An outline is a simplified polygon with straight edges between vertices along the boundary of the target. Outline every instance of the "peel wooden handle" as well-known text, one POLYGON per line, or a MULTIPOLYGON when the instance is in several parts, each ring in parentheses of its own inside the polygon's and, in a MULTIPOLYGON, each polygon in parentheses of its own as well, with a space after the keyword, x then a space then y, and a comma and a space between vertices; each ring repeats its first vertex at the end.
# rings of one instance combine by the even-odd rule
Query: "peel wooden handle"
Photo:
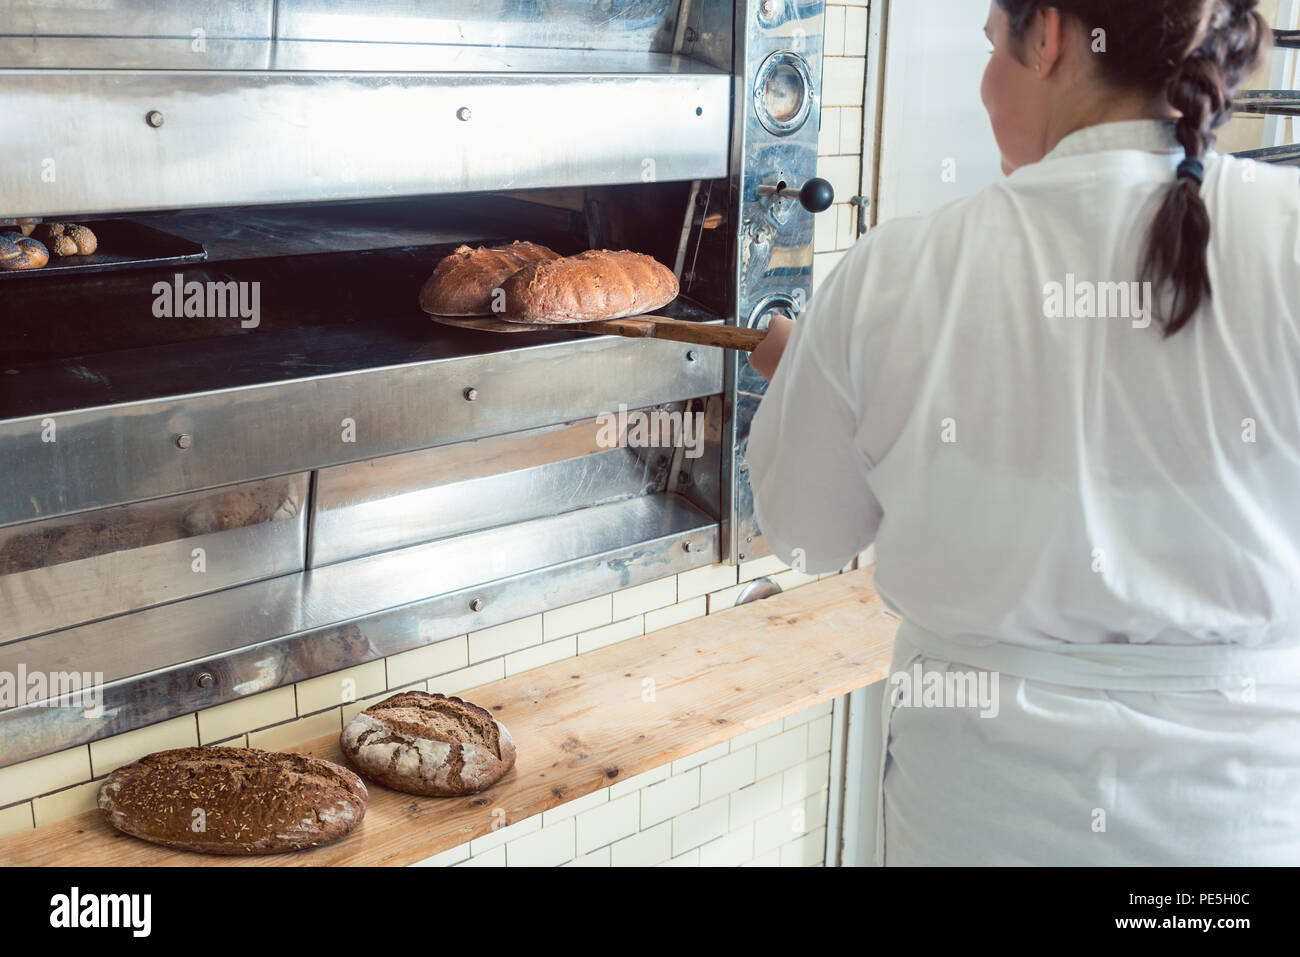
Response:
POLYGON ((650 316, 598 321, 583 324, 584 331, 596 332, 635 338, 654 338, 750 352, 757 348, 767 334, 766 330, 760 330, 650 316))

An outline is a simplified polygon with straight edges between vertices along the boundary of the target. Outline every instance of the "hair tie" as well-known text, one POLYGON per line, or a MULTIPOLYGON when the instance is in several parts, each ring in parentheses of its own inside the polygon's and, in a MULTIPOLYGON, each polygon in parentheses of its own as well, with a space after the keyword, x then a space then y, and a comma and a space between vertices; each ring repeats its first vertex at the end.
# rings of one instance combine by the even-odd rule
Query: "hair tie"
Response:
POLYGON ((1203 184, 1204 180, 1204 165, 1202 161, 1196 158, 1188 157, 1177 167, 1177 176, 1179 179, 1186 178, 1194 179, 1198 184, 1203 184))

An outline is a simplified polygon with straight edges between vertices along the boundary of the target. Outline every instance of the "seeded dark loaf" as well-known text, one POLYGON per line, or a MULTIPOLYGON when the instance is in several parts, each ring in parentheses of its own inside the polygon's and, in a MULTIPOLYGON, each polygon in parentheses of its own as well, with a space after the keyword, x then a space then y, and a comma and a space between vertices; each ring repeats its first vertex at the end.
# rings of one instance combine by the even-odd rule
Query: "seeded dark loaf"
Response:
POLYGON ((334 763, 302 755, 235 748, 213 747, 177 749, 155 753, 113 772, 99 789, 98 804, 113 827, 139 838, 168 847, 222 855, 256 855, 295 850, 328 843, 346 836, 363 820, 367 802, 366 787, 356 774, 334 763))
POLYGON ((508 246, 472 248, 464 244, 439 262, 421 290, 420 305, 425 312, 435 315, 458 316, 491 314, 494 294, 508 278, 520 269, 534 262, 558 259, 559 255, 547 247, 529 242, 517 241, 508 246))
POLYGON ((456 697, 413 691, 399 693, 359 713, 343 730, 340 741, 344 754, 366 776, 399 791, 421 795, 448 796, 471 794, 493 785, 515 764, 516 748, 508 730, 485 709, 456 697))
POLYGON ((43 268, 48 263, 49 251, 40 241, 18 232, 0 232, 0 270, 11 271, 43 268))
POLYGON ((671 302, 679 294, 678 282, 673 272, 650 256, 630 251, 590 250, 576 255, 526 266, 505 281, 506 319, 539 323, 563 323, 620 318, 647 314, 671 302))

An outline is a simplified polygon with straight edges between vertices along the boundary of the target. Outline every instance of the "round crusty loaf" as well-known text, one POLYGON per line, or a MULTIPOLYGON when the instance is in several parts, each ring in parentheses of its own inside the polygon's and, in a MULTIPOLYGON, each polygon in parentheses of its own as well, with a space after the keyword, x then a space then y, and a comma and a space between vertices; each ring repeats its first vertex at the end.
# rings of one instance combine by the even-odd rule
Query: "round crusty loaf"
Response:
POLYGON ((420 303, 422 310, 433 315, 456 316, 491 314, 495 293, 510 276, 530 263, 558 259, 559 255, 545 246, 523 241, 516 241, 508 246, 471 248, 463 245, 439 262, 421 290, 420 303))
POLYGON ((522 269, 505 281, 506 319, 534 323, 557 324, 619 318, 646 314, 671 302, 679 294, 678 282, 673 272, 650 256, 629 251, 590 250, 574 256, 533 264, 522 269))
POLYGON ((343 751, 363 774, 396 790, 420 795, 451 796, 475 793, 492 785, 514 766, 517 751, 508 730, 485 709, 456 697, 412 691, 399 693, 359 713, 345 728, 340 739, 343 751))
POLYGON ((368 797, 364 783, 352 771, 331 762, 303 755, 224 747, 176 749, 154 753, 113 772, 99 789, 98 804, 113 827, 144 840, 169 847, 223 855, 257 855, 300 849, 334 841, 349 834, 363 819, 368 797))

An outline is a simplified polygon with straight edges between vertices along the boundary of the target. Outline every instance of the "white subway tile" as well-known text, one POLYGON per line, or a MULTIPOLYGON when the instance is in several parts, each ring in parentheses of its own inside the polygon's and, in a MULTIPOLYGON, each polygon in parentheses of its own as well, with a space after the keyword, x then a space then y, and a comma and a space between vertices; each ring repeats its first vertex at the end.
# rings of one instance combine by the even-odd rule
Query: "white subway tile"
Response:
POLYGON ((279 751, 298 746, 314 739, 331 735, 337 736, 342 731, 341 706, 331 710, 255 732, 248 734, 249 747, 272 751, 279 751))
MULTIPOLYGON (((863 132, 862 123, 863 111, 859 108, 841 108, 840 124, 839 128, 840 144, 835 153, 860 156, 863 148, 863 132)), ((846 200, 850 197, 842 197, 846 200)))
POLYGON ((677 816, 672 820, 673 834, 672 845, 674 854, 680 854, 725 834, 728 830, 729 802, 728 797, 721 797, 696 809, 677 816))
POLYGON ((694 767, 698 767, 706 762, 727 754, 729 750, 729 742, 725 741, 694 753, 672 762, 672 774, 677 775, 694 767))
MULTIPOLYGON (((813 259, 813 290, 814 296, 818 287, 830 277, 836 267, 846 254, 845 252, 834 252, 830 253, 815 253, 813 259)), ((793 572, 785 572, 769 577, 786 591, 790 588, 789 580, 786 576, 797 574, 793 572)), ((816 580, 809 576, 803 576, 804 581, 816 580)))
POLYGON ((779 849, 774 849, 741 865, 747 867, 780 867, 780 853, 779 849))
POLYGON ((639 808, 639 794, 634 793, 609 802, 602 806, 585 811, 577 815, 577 853, 581 855, 634 833, 638 830, 639 808))
POLYGON ((639 790, 668 779, 671 769, 670 764, 665 764, 627 779, 619 781, 606 790, 611 798, 616 798, 628 793, 639 790))
POLYGON ((830 756, 828 752, 810 759, 797 766, 783 772, 783 804, 788 805, 818 791, 828 787, 829 779, 829 762, 830 756))
POLYGON ((707 803, 718 797, 726 795, 754 782, 755 778, 755 751, 751 748, 742 750, 708 762, 700 768, 700 803, 707 803))
MULTIPOLYGON (((506 823, 485 835, 472 839, 469 844, 472 857, 476 858, 487 851, 503 847, 508 842, 542 830, 542 819, 540 815, 533 815, 516 822, 506 823)), ((492 809, 484 807, 485 816, 491 817, 492 809)), ((498 818, 491 818, 494 822, 498 818)))
POLYGON ((563 864, 564 867, 611 867, 610 847, 606 846, 563 864))
POLYGON ((805 811, 805 818, 806 830, 812 830, 826 827, 827 817, 829 790, 822 790, 804 799, 803 804, 805 811))
POLYGON ((571 635, 554 640, 507 655, 504 660, 505 675, 510 676, 555 662, 567 658, 574 657, 577 653, 577 635, 571 635))
POLYGON ((640 792, 640 826, 643 830, 698 806, 699 802, 699 769, 692 769, 686 773, 670 777, 663 782, 651 785, 640 792))
POLYGON ((427 685, 429 692, 447 695, 461 695, 481 685, 504 678, 504 659, 493 659, 478 664, 429 679, 427 685))
POLYGON ((845 8, 841 6, 828 6, 825 9, 824 44, 823 51, 825 56, 841 56, 844 52, 845 24, 845 8))
POLYGON ((852 57, 865 57, 867 53, 868 29, 868 10, 864 7, 847 8, 844 26, 843 49, 844 55, 852 57))
POLYGON ((774 720, 755 729, 744 733, 730 740, 729 744, 731 752, 736 752, 776 736, 782 732, 782 724, 780 720, 774 720))
POLYGON ((689 851, 657 866, 662 867, 699 867, 699 848, 694 848, 689 851))
POLYGON ((228 738, 220 741, 207 743, 202 746, 206 747, 222 747, 243 749, 248 747, 247 733, 228 738))
POLYGON ((562 820, 569 819, 585 811, 608 803, 610 796, 610 788, 600 788, 590 793, 564 803, 543 812, 542 817, 543 826, 549 826, 562 820))
POLYGON ((91 743, 89 747, 93 776, 103 776, 116 769, 157 751, 186 747, 196 747, 199 743, 196 718, 192 713, 91 743))
POLYGON ((826 700, 783 719, 783 730, 790 730, 801 725, 808 724, 821 717, 832 714, 833 700, 826 700))
POLYGON ((470 857, 470 846, 468 842, 459 846, 432 856, 412 865, 418 867, 444 867, 451 866, 466 860, 470 857))
POLYGON ((832 730, 832 717, 828 715, 809 722, 808 729, 807 756, 811 757, 819 753, 829 751, 831 746, 832 730))
POLYGON ((296 717, 296 702, 293 686, 288 686, 242 698, 198 712, 198 721, 200 742, 204 744, 224 739, 236 734, 276 724, 296 717))
POLYGON ((7 837, 24 831, 31 830, 34 826, 32 804, 28 802, 0 809, 0 838, 7 837))
POLYGON ((355 702, 384 691, 387 687, 386 666, 384 660, 379 659, 353 667, 300 682, 296 686, 298 715, 306 715, 355 702))
MULTIPOLYGON (((831 156, 840 154, 841 132, 841 115, 842 108, 836 107, 820 109, 820 122, 818 148, 819 156, 831 156)), ((817 220, 821 219, 820 215, 817 220)))
POLYGON ((775 812, 763 816, 754 821, 755 833, 754 854, 761 854, 780 847, 808 832, 810 826, 804 809, 801 805, 782 808, 775 812))
POLYGON ((720 611, 735 607, 737 601, 746 588, 750 587, 751 582, 746 582, 722 590, 710 593, 707 597, 708 601, 708 614, 715 614, 720 611))
POLYGON ((823 828, 795 840, 780 849, 782 867, 808 867, 820 865, 824 859, 826 834, 823 828))
MULTIPOLYGON (((834 205, 833 210, 837 211, 837 229, 835 243, 835 248, 843 250, 852 246, 857 237, 858 209, 850 204, 834 205)), ((825 215, 829 216, 831 211, 827 211, 825 215)))
POLYGON ((612 867, 645 867, 654 866, 669 860, 672 855, 672 829, 671 822, 666 821, 616 842, 610 846, 612 867))
POLYGON ((807 730, 805 726, 800 726, 757 744, 756 778, 760 779, 798 765, 807 758, 807 730))
POLYGON ((40 827, 84 813, 95 810, 97 806, 97 797, 102 781, 93 781, 37 798, 32 803, 36 826, 40 827))
POLYGON ((723 564, 717 564, 694 569, 678 574, 678 603, 684 602, 689 599, 731 586, 737 583, 737 566, 723 564))
POLYGON ((846 57, 827 57, 823 62, 822 104, 828 106, 862 107, 865 85, 865 56, 846 57))
POLYGON ((506 866, 517 867, 555 867, 573 859, 575 855, 575 822, 570 819, 548 826, 530 835, 506 843, 506 866))
POLYGON ((760 577, 767 577, 789 569, 788 565, 778 555, 769 555, 742 563, 739 567, 739 582, 747 582, 760 577))
MULTIPOLYGON (((793 570, 789 570, 778 574, 772 578, 785 592, 817 580, 817 576, 793 570)), ((836 256, 844 255, 836 252, 836 256)))
POLYGON ((468 637, 463 635, 442 640, 429 645, 387 657, 387 685, 392 688, 463 668, 468 664, 468 637))
POLYGON ((416 690, 421 691, 427 691, 427 681, 421 681, 395 688, 390 688, 379 693, 352 703, 342 706, 342 721, 345 726, 359 713, 367 708, 399 693, 416 690))
POLYGON ((851 196, 859 194, 860 180, 860 156, 834 156, 819 158, 817 166, 818 175, 832 182, 836 196, 846 203, 851 196))
POLYGON ((542 614, 535 615, 469 633, 468 640, 469 662, 473 663, 509 654, 541 643, 543 639, 542 614))
POLYGON ((0 769, 0 805, 10 804, 89 780, 91 776, 89 749, 85 745, 37 758, 0 769))
POLYGON ((612 598, 612 614, 614 620, 628 618, 658 608, 673 604, 677 601, 677 580, 675 575, 655 581, 614 592, 612 598))
POLYGON ((644 615, 645 623, 645 633, 649 633, 687 621, 704 616, 707 612, 707 602, 704 594, 691 599, 674 605, 648 612, 644 615))
POLYGON ((544 640, 548 641, 583 631, 590 630, 613 621, 612 602, 612 595, 604 595, 551 610, 543 613, 544 640))
POLYGON ((749 824, 703 845, 700 849, 700 867, 733 867, 738 866, 752 859, 754 844, 754 826, 749 824))
POLYGON ((730 823, 733 828, 749 823, 779 811, 782 805, 782 776, 778 774, 763 779, 730 795, 730 823))
POLYGON ((644 616, 639 614, 634 617, 618 621, 594 630, 578 633, 577 638, 577 653, 581 654, 622 641, 644 635, 644 616))
POLYGON ((506 854, 504 846, 497 846, 490 849, 481 854, 475 855, 452 866, 457 867, 506 867, 506 854))

